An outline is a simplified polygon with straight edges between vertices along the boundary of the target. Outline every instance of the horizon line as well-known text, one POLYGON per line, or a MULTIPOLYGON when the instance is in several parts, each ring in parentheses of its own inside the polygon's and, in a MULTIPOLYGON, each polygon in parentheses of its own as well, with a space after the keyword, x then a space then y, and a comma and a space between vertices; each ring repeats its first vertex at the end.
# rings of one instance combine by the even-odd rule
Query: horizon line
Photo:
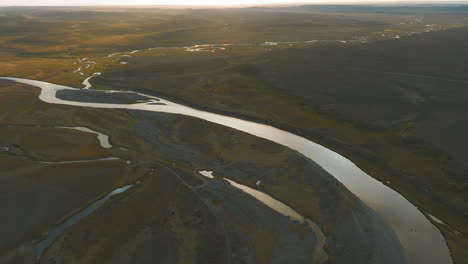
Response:
POLYGON ((165 4, 135 4, 131 3, 127 4, 123 3, 124 4, 92 4, 48 5, 29 5, 25 4, 13 5, 0 5, 0 7, 152 7, 175 8, 202 7, 206 8, 211 7, 215 8, 232 7, 285 7, 290 6, 313 5, 367 5, 371 6, 400 5, 425 5, 429 4, 440 5, 447 5, 468 4, 468 0, 443 1, 441 0, 392 0, 379 2, 375 2, 367 0, 348 0, 340 1, 320 0, 316 2, 306 2, 302 1, 285 3, 268 3, 222 4, 173 4, 169 5, 165 4))

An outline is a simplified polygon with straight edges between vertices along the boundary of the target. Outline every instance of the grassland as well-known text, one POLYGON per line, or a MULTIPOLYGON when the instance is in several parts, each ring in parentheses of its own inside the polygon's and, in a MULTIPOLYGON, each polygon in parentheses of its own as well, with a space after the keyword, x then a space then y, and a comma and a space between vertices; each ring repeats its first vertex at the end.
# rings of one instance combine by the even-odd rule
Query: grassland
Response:
MULTIPOLYGON (((97 8, 0 8, 0 76, 15 76, 49 81, 79 87, 84 79, 97 71, 104 74, 91 80, 94 88, 143 91, 198 107, 272 124, 307 137, 346 156, 374 177, 396 189, 418 206, 451 226, 440 225, 457 264, 466 262, 468 195, 468 156, 466 139, 468 102, 466 70, 468 21, 465 8, 428 7, 424 8, 326 7, 264 8, 213 10, 185 10, 97 8), (249 44, 205 51, 189 51, 181 47, 208 43, 238 43, 249 44), (303 43, 311 40, 325 40, 329 42, 303 43), (289 42, 268 45, 264 42, 289 42)), ((246 135, 185 118, 167 118, 114 110, 99 111, 45 105, 35 99, 38 92, 27 87, 1 83, 0 144, 19 147, 13 156, 0 153, 2 175, 6 181, 32 185, 44 176, 51 184, 60 180, 59 176, 77 168, 72 165, 44 168, 34 162, 83 159, 117 156, 123 160, 140 161, 134 167, 115 161, 89 167, 93 188, 77 196, 72 196, 50 215, 24 235, 25 239, 37 238, 47 228, 115 187, 141 179, 145 182, 115 207, 110 206, 106 214, 95 216, 78 225, 51 247, 43 259, 65 262, 100 263, 131 260, 136 251, 151 259, 148 248, 167 240, 170 245, 180 244, 180 262, 194 259, 194 251, 208 252, 210 248, 216 248, 212 254, 204 253, 199 261, 218 261, 227 252, 208 241, 223 241, 223 227, 216 225, 212 211, 203 204, 192 203, 191 215, 182 201, 193 199, 190 189, 173 178, 158 162, 169 164, 194 185, 201 183, 195 172, 199 169, 219 168, 222 175, 253 187, 261 174, 266 171, 263 190, 286 202, 324 227, 327 234, 346 240, 343 234, 333 233, 339 225, 337 216, 350 215, 357 206, 352 198, 327 185, 315 168, 290 151, 246 135), (56 126, 86 126, 110 135, 113 145, 126 148, 101 149, 92 135, 75 131, 64 132, 51 127, 56 126), (104 238, 122 225, 133 227, 117 234, 115 242, 104 238), (151 196, 161 182, 169 186, 158 200, 151 196), (151 215, 142 203, 148 198, 156 211, 151 215), (185 195, 175 201, 170 189, 176 189, 185 195), (157 168, 159 175, 148 175, 149 167, 157 168), (322 186, 334 195, 324 199, 322 186), (191 221, 178 222, 180 212, 191 221), (121 255, 115 254, 116 243, 122 246, 121 255), (169 226, 164 231, 159 228, 160 221, 169 226), (214 232, 205 232, 206 226, 215 226, 214 232), (324 213, 329 207, 337 209, 328 215, 324 213), (26 173, 15 169, 30 166, 26 173), (93 175, 98 171, 115 176, 93 175), (142 216, 138 221, 132 216, 135 212, 142 216), (315 175, 315 183, 304 175, 315 175), (109 225, 111 219, 122 219, 109 225), (297 169, 287 168, 292 163, 297 169), (83 238, 82 232, 91 234, 83 238)), ((270 263, 272 245, 260 241, 279 238, 268 228, 255 231, 250 223, 229 223, 251 237, 237 237, 239 242, 253 242, 258 263, 270 263)), ((71 174, 68 189, 76 186, 81 174, 71 174)), ((339 263, 341 255, 330 245, 331 260, 339 263)), ((7 241, 3 253, 20 244, 7 241)), ((55 189, 47 201, 63 195, 55 189)), ((220 203, 205 191, 214 204, 220 203)), ((169 254, 157 258, 171 258, 169 254)))
MULTIPOLYGON (((0 135, 2 150, 0 156, 3 212, 6 218, 1 245, 1 261, 5 263, 35 263, 35 256, 28 252, 50 229, 115 188, 130 183, 137 183, 130 191, 111 200, 104 208, 70 228, 49 247, 38 261, 42 263, 130 263, 156 259, 178 263, 224 263, 231 253, 241 257, 248 251, 248 258, 260 263, 269 263, 275 258, 306 260, 314 246, 314 235, 302 225, 279 214, 224 181, 223 177, 260 189, 300 210, 304 216, 320 223, 335 243, 329 243, 327 251, 334 263, 367 258, 376 251, 371 241, 379 241, 387 231, 383 225, 382 229, 361 231, 360 225, 381 226, 380 220, 372 217, 362 203, 316 165, 293 151, 249 135, 192 118, 131 111, 82 109, 66 106, 48 105, 38 100, 36 89, 11 83, 2 83, 2 129, 0 135), (54 127, 58 126, 86 126, 109 135, 113 148, 101 149, 94 134, 54 127), (216 169, 216 180, 205 183, 198 174, 200 169, 216 169), (119 157, 119 160, 78 163, 70 162, 97 159, 103 157, 119 157), (278 243, 292 248, 288 250, 277 247, 278 243), (341 244, 347 244, 346 251, 339 248, 341 244), (259 179, 263 182, 260 188, 256 183, 259 179), (30 221, 30 215, 35 215, 35 221, 30 221), (302 248, 302 254, 292 254, 302 248)), ((376 248, 384 254, 396 245, 386 244, 376 248)))

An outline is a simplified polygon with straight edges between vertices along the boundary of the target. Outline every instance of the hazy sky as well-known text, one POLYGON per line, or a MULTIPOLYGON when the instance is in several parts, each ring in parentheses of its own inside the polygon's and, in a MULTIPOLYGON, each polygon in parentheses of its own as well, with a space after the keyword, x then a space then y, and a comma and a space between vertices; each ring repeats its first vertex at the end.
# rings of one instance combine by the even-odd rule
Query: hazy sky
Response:
MULTIPOLYGON (((266 4, 299 3, 297 2, 306 3, 335 3, 354 2, 377 3, 382 3, 391 1, 393 0, 0 0, 0 6, 28 5, 31 6, 54 6, 61 5, 59 6, 70 5, 245 5, 266 4)), ((407 0, 404 2, 435 2, 430 0, 407 0)), ((450 2, 446 0, 440 0, 439 3, 450 2)))

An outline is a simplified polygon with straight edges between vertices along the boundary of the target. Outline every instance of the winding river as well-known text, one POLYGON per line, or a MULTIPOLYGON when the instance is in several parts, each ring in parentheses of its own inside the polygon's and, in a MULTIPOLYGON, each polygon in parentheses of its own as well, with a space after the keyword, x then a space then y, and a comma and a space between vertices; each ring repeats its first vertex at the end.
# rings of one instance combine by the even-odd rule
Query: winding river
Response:
MULTIPOLYGON (((419 209, 397 192, 371 177, 349 160, 339 154, 300 136, 266 125, 231 117, 199 110, 159 98, 138 93, 138 95, 146 97, 149 101, 130 104, 104 103, 85 102, 62 100, 56 96, 57 91, 75 91, 80 89, 34 80, 10 77, 0 77, 0 79, 12 81, 41 88, 40 99, 46 103, 95 108, 139 110, 176 114, 194 117, 242 131, 252 135, 272 141, 297 151, 321 166, 370 207, 383 217, 392 227, 399 239, 405 251, 409 263, 434 264, 449 264, 453 263, 445 240, 441 233, 419 209), (159 101, 155 105, 154 100, 159 101)), ((120 93, 125 91, 96 91, 96 93, 120 93)))

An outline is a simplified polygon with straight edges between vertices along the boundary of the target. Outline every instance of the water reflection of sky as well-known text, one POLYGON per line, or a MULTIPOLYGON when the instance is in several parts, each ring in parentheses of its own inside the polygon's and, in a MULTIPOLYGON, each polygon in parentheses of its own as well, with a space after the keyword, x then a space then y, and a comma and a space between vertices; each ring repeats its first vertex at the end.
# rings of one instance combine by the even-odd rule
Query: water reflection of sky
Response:
MULTIPOLYGON (((439 230, 412 204, 397 192, 371 177, 349 160, 337 153, 302 137, 270 126, 194 109, 162 99, 157 99, 165 105, 157 105, 145 103, 127 104, 117 104, 68 101, 56 98, 56 90, 70 90, 74 88, 37 81, 15 78, 3 78, 43 88, 39 98, 48 103, 98 108, 143 110, 155 112, 160 112, 185 115, 205 120, 251 134, 277 143, 297 151, 315 162, 328 172, 386 220, 392 226, 406 251, 410 263, 443 264, 452 262, 445 240, 439 230)), ((118 91, 109 91, 109 94, 120 92, 118 91)))

